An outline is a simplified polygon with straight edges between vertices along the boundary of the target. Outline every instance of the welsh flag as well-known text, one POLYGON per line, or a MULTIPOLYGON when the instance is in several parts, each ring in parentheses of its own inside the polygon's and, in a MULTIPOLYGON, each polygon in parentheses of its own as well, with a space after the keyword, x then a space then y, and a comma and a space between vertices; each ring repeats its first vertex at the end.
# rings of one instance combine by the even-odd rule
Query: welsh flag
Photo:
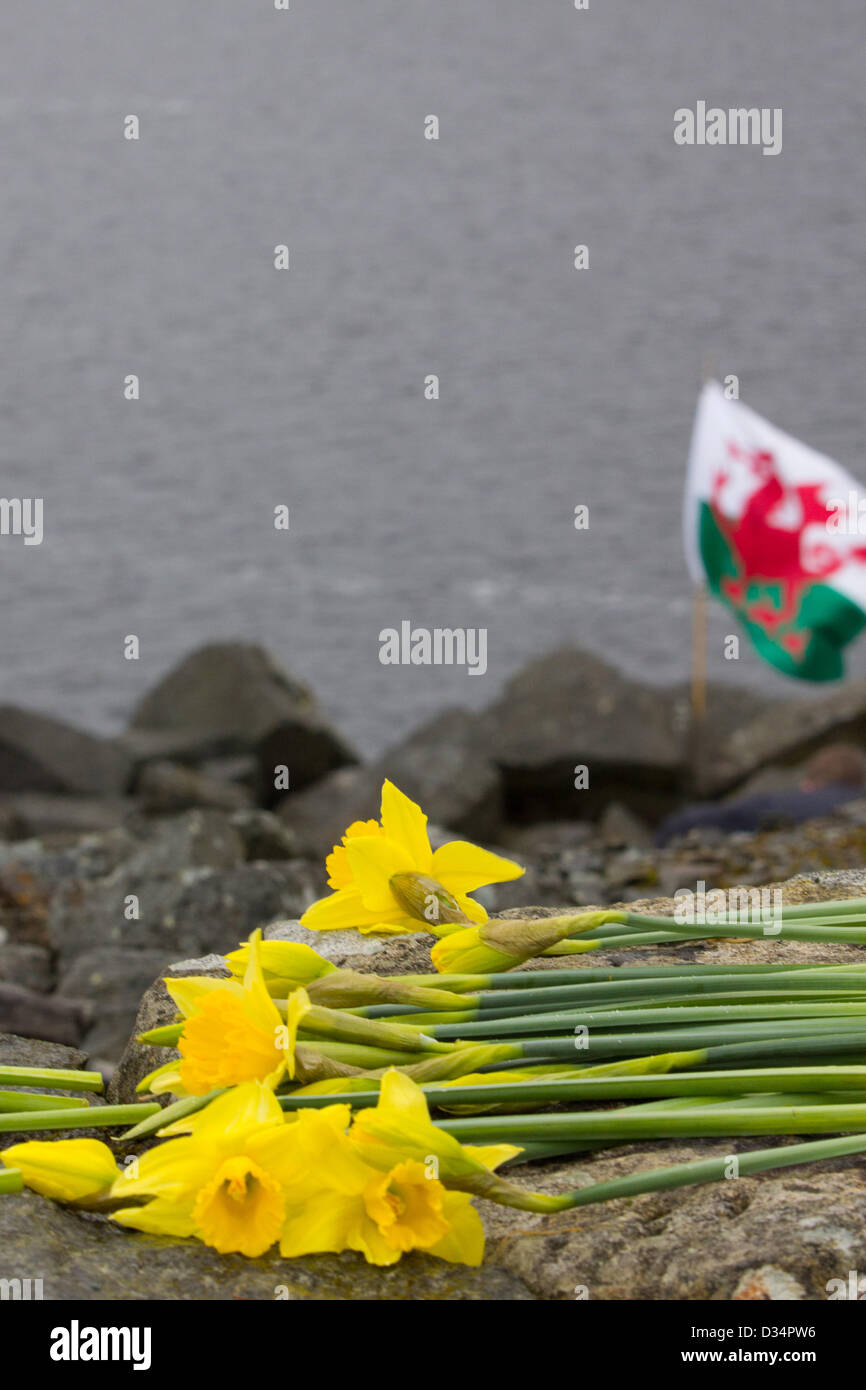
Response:
POLYGON ((844 673, 842 650, 866 624, 866 495, 852 476, 836 462, 787 435, 740 402, 728 399, 718 382, 708 382, 700 396, 691 444, 684 508, 685 547, 690 573, 738 616, 761 656, 787 674, 812 681, 834 680, 844 673))

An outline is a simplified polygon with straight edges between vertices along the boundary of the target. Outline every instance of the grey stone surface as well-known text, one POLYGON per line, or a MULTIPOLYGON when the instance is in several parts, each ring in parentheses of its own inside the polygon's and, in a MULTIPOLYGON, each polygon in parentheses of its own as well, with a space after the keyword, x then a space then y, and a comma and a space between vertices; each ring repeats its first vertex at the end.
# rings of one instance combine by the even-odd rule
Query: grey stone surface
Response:
POLYGON ((502 698, 490 708, 482 725, 485 743, 504 776, 506 810, 511 820, 596 817, 611 800, 627 800, 634 811, 658 814, 674 796, 683 776, 684 742, 671 693, 632 682, 599 657, 573 648, 564 648, 529 664, 507 684, 502 698), (589 788, 575 789, 575 768, 584 765, 590 769, 589 788))
POLYGON ((135 793, 142 810, 149 814, 162 815, 197 807, 209 807, 232 811, 250 804, 251 794, 237 783, 218 780, 200 771, 168 761, 155 761, 145 766, 136 780, 135 793))
POLYGON ((304 852, 315 858, 323 858, 353 820, 379 819, 382 781, 387 777, 424 808, 431 821, 448 828, 452 834, 478 840, 493 840, 501 827, 503 814, 503 781, 483 741, 479 717, 462 710, 447 710, 387 752, 370 767, 341 769, 305 792, 287 797, 279 805, 279 814, 298 834, 304 852))
POLYGON ((0 1198, 0 1278, 42 1277, 45 1300, 226 1300, 300 1301, 311 1300, 440 1301, 527 1300, 533 1297, 522 1281, 497 1264, 469 1270, 414 1253, 387 1270, 367 1266, 360 1255, 319 1256, 287 1261, 272 1253, 255 1261, 239 1256, 221 1256, 197 1242, 169 1240, 126 1232, 106 1219, 74 1213, 29 1192, 20 1196, 0 1198))
POLYGON ((0 706, 0 790, 8 792, 28 791, 77 795, 118 796, 126 790, 131 770, 129 760, 120 746, 113 741, 100 738, 41 714, 10 705, 0 706))
POLYGON ((774 702, 752 719, 736 724, 731 730, 728 738, 714 747, 703 778, 703 789, 707 795, 716 795, 740 784, 757 771, 767 766, 796 764, 823 744, 841 741, 866 742, 866 679, 848 681, 824 694, 774 702))
POLYGON ((0 981, 15 984, 39 993, 47 993, 54 987, 54 971, 51 953, 46 948, 30 944, 6 942, 0 939, 0 981))

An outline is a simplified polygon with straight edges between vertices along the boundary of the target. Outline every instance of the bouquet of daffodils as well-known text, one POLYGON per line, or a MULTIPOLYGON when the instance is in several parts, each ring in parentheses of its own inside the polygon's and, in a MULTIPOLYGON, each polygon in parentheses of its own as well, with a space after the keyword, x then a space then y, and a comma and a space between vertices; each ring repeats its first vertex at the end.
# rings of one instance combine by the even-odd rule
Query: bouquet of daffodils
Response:
MULTIPOLYGON (((177 1057, 143 1079, 138 1104, 111 1106, 50 1095, 52 1088, 94 1093, 102 1082, 94 1073, 20 1068, 0 1069, 0 1132, 115 1130, 111 1146, 89 1137, 17 1143, 0 1154, 0 1193, 31 1189, 140 1231, 197 1239, 222 1252, 258 1256, 276 1246, 284 1257, 354 1249, 373 1264, 390 1265, 411 1249, 467 1264, 481 1263, 484 1241, 477 1197, 541 1214, 727 1176, 729 1154, 648 1171, 553 1196, 533 1191, 500 1172, 531 1161, 644 1139, 819 1135, 818 1139, 738 1154, 739 1175, 866 1151, 866 965, 795 964, 536 969, 523 968, 535 957, 719 936, 768 936, 761 921, 718 921, 710 928, 612 910, 545 919, 491 922, 472 894, 483 885, 520 877, 520 866, 463 841, 432 851, 422 810, 386 781, 379 821, 355 822, 328 859, 330 895, 311 907, 302 922, 312 930, 355 928, 364 933, 428 932, 435 936, 432 973, 386 977, 340 969, 305 945, 253 936, 227 957, 227 976, 166 979, 178 1020, 141 1036, 148 1045, 176 1047, 177 1057)), ((866 902, 846 901, 784 909, 769 939, 866 941, 866 902)))

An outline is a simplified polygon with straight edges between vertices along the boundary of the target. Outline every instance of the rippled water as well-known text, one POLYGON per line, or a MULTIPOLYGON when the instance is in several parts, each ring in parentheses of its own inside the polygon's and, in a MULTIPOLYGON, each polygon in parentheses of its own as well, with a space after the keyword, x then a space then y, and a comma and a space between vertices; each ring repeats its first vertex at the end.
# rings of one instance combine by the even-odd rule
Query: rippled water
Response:
MULTIPOLYGON (((287 15, 258 0, 5 0, 0 11, 0 303, 3 493, 45 497, 43 546, 1 540, 3 698, 32 703, 100 728, 116 727, 140 692, 189 647, 214 636, 262 640, 316 687, 347 732, 371 751, 445 703, 485 703, 524 659, 562 641, 587 645, 652 680, 683 677, 689 664, 689 597, 679 538, 680 489, 694 403, 704 367, 740 375, 743 399, 864 477, 863 54, 866 19, 861 0, 738 0, 592 1, 584 14, 562 0, 297 0, 287 15), (378 630, 407 618, 418 624, 489 628, 488 675, 379 665, 378 630), (752 148, 676 148, 672 111, 697 101, 784 108, 784 151, 773 159, 752 148), (291 246, 291 272, 272 270, 273 246, 291 246), (123 401, 123 376, 141 375, 142 400, 123 401), (125 114, 140 115, 141 141, 121 138, 125 114), (590 270, 571 269, 575 242, 589 244, 590 270), (291 506, 291 532, 272 529, 276 504, 291 506), (441 375, 441 400, 423 400, 426 374, 441 375), (123 660, 122 639, 140 636, 141 661, 123 660), (573 509, 590 504, 590 531, 574 532, 573 509), (422 139, 428 113, 441 119, 439 143, 422 139)), ((735 670, 719 654, 729 623, 719 610, 711 626, 714 673, 789 689, 746 653, 735 670)))

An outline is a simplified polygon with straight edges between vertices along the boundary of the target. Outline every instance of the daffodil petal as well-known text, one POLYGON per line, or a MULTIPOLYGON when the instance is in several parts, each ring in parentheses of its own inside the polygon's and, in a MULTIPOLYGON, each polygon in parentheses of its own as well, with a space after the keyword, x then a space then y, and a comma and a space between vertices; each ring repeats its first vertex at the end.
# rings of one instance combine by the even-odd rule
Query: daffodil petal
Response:
POLYGON ((213 992, 226 989, 238 996, 242 990, 239 982, 226 978, 198 976, 184 976, 180 977, 166 977, 163 982, 169 995, 184 1018, 189 1018, 204 997, 213 992))
POLYGON ((451 841, 437 849, 432 856, 432 875, 454 894, 471 893, 480 887, 495 883, 510 881, 523 876, 525 869, 512 861, 465 841, 451 841))
POLYGON ((431 873, 432 854, 427 827, 427 817, 418 805, 409 798, 389 780, 384 780, 381 801, 381 823, 386 836, 404 847, 411 861, 410 868, 424 875, 431 873))
POLYGON ((328 896, 318 900, 307 909, 300 920, 302 926, 314 931, 345 930, 356 928, 361 929, 366 925, 378 922, 380 914, 369 910, 364 906, 360 893, 356 887, 340 889, 328 896))
POLYGON ((443 1238, 429 1248, 427 1253, 450 1262, 478 1266, 483 1261, 485 1238, 483 1224, 469 1194, 447 1191, 443 1205, 443 1215, 449 1223, 450 1230, 443 1238))

